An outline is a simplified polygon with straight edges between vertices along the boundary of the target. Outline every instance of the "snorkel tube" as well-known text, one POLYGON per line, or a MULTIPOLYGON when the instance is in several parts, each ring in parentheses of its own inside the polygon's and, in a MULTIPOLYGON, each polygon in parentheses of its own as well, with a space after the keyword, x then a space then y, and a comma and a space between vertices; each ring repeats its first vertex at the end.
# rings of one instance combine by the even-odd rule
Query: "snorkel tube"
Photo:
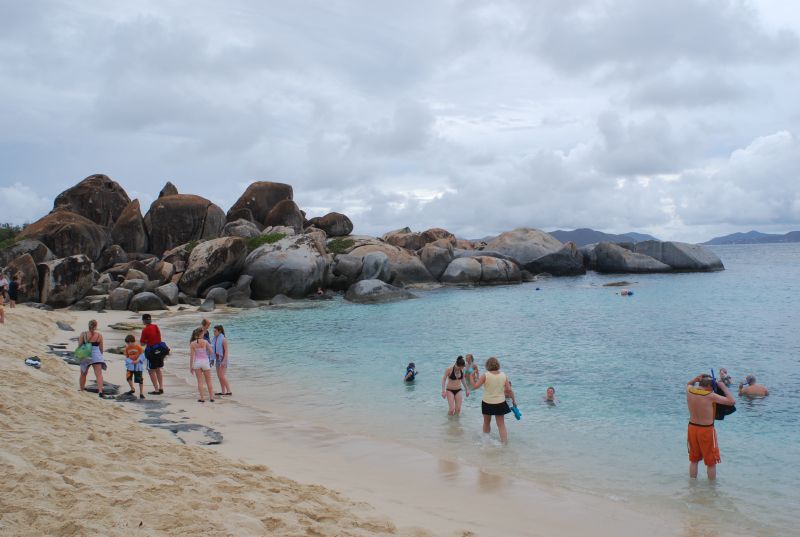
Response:
POLYGON ((715 375, 714 370, 712 367, 711 369, 712 385, 712 389, 715 393, 717 389, 717 383, 715 375))

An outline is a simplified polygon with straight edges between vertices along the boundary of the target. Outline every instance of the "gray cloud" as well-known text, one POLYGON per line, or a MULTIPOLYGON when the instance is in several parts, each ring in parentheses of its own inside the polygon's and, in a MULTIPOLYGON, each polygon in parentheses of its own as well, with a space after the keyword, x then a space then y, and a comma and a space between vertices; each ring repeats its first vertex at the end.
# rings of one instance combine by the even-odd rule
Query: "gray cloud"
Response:
POLYGON ((92 172, 108 173, 147 206, 167 179, 184 191, 202 194, 227 208, 251 180, 277 180, 294 184, 297 202, 313 215, 336 209, 352 215, 357 232, 376 233, 407 225, 417 228, 443 225, 464 236, 482 236, 525 224, 547 228, 592 226, 610 231, 644 230, 674 238, 704 239, 700 232, 740 226, 800 227, 793 181, 797 179, 796 137, 800 131, 800 108, 793 90, 799 82, 797 33, 800 23, 772 6, 734 0, 657 2, 571 0, 539 2, 370 3, 306 1, 288 4, 235 0, 224 6, 207 0, 192 2, 190 18, 184 5, 151 1, 113 4, 89 0, 45 0, 8 5, 0 24, 0 219, 33 220, 49 209, 54 195, 92 172))

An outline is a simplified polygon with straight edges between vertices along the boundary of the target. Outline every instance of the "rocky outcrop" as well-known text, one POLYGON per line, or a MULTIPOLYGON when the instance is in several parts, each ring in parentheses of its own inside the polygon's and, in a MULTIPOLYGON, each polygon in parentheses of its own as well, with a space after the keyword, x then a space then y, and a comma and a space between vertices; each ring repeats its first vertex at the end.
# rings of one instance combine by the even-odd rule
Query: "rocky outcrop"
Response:
POLYGON ((420 233, 412 232, 410 228, 406 227, 399 230, 389 232, 383 235, 383 240, 389 244, 412 251, 420 250, 426 243, 426 241, 420 233))
POLYGON ((372 252, 383 252, 388 258, 391 272, 389 282, 393 284, 408 284, 431 283, 435 280, 417 255, 403 248, 375 241, 364 242, 351 250, 348 254, 362 258, 372 252))
POLYGON ((443 239, 455 247, 457 242, 456 238, 453 234, 446 230, 441 228, 432 228, 420 233, 425 243, 432 243, 443 239))
POLYGON ((37 266, 39 278, 40 302, 55 308, 61 308, 69 306, 83 298, 93 286, 94 280, 94 273, 92 260, 84 255, 74 255, 43 263, 37 266))
POLYGON ((159 193, 158 198, 162 198, 168 196, 178 195, 179 193, 177 187, 169 181, 168 181, 159 193))
POLYGON ((23 239, 33 239, 42 242, 58 257, 64 257, 83 254, 93 260, 97 259, 109 243, 109 234, 107 229, 78 214, 63 210, 57 210, 49 214, 25 228, 19 236, 23 239))
POLYGON ((107 308, 111 310, 122 311, 127 310, 134 293, 132 290, 121 287, 112 290, 109 294, 107 302, 107 308))
POLYGON ((172 282, 156 287, 155 293, 164 303, 165 305, 174 306, 178 304, 179 287, 172 282))
POLYGON ((338 237, 350 235, 353 230, 353 226, 352 222, 346 215, 335 212, 331 212, 322 217, 313 218, 309 220, 309 224, 324 231, 328 237, 338 237))
POLYGON ((382 252, 377 251, 368 253, 361 259, 362 265, 361 273, 358 279, 367 280, 379 280, 387 282, 391 279, 391 269, 388 256, 382 252))
POLYGON ((21 240, 4 249, 0 250, 0 267, 5 266, 13 260, 25 254, 30 254, 35 263, 50 261, 56 258, 47 246, 37 240, 28 239, 21 240))
POLYGON ((439 246, 430 242, 422 248, 420 255, 421 260, 433 278, 439 280, 447 268, 454 258, 454 253, 452 245, 448 244, 447 247, 439 246))
POLYGON ((531 272, 535 272, 528 268, 529 264, 549 254, 554 254, 563 248, 562 243, 550 235, 538 229, 524 228, 519 228, 503 233, 489 242, 484 249, 502 254, 513 260, 522 268, 531 272))
POLYGON ((216 237, 220 235, 225 223, 225 215, 219 207, 206 199, 195 195, 178 194, 157 199, 151 206, 144 220, 146 231, 149 238, 149 251, 157 255, 161 255, 166 251, 183 244, 194 241, 216 237))
POLYGON ((556 252, 542 256, 528 263, 524 268, 533 274, 544 273, 548 273, 554 276, 572 276, 586 274, 583 255, 574 243, 568 242, 561 249, 556 252))
POLYGON ((224 237, 201 243, 194 248, 189 256, 187 268, 179 282, 180 290, 191 296, 197 296, 206 288, 217 283, 235 278, 242 268, 247 251, 246 241, 239 237, 224 237))
POLYGON ((440 279, 442 283, 453 284, 476 284, 480 282, 482 270, 480 261, 475 258, 469 257, 465 257, 453 260, 447 267, 440 279))
POLYGON ((669 266, 675 271, 713 271, 724 270, 724 266, 719 257, 710 250, 702 245, 667 241, 669 242, 650 241, 637 242, 632 249, 635 253, 647 255, 669 266))
POLYGON ((126 252, 147 252, 148 246, 148 238, 141 213, 139 200, 135 199, 126 206, 116 221, 111 231, 111 238, 112 242, 119 245, 126 252))
POLYGON ((265 226, 284 226, 292 228, 295 233, 300 233, 303 228, 304 218, 298 206, 294 201, 287 199, 278 202, 270 211, 264 221, 265 226))
POLYGON ((667 272, 671 270, 671 267, 649 256, 632 252, 616 244, 608 242, 601 242, 595 246, 594 250, 595 262, 595 270, 599 272, 608 273, 644 273, 667 272))
POLYGON ((151 292, 142 292, 133 296, 130 302, 129 307, 130 310, 135 312, 148 311, 165 310, 167 308, 161 299, 155 294, 151 292))
POLYGON ((207 294, 206 299, 208 300, 212 300, 216 305, 225 304, 228 302, 228 294, 227 290, 223 288, 218 287, 213 289, 207 294))
POLYGON ((363 259, 359 257, 346 254, 341 254, 336 256, 335 260, 332 266, 332 271, 335 276, 342 277, 351 284, 358 280, 363 268, 363 259))
POLYGON ((243 237, 244 239, 257 237, 262 234, 257 225, 250 221, 245 219, 238 219, 229 222, 223 227, 222 234, 224 236, 243 237))
POLYGON ((465 257, 454 259, 448 266, 441 277, 441 283, 461 285, 500 285, 520 282, 522 277, 520 269, 514 262, 489 256, 479 256, 477 257, 465 257))
POLYGON ((251 285, 253 298, 260 300, 268 299, 278 294, 284 294, 291 297, 300 298, 311 293, 324 284, 330 260, 324 249, 320 249, 317 239, 310 235, 296 235, 290 237, 286 237, 272 244, 266 244, 256 249, 247 256, 243 273, 253 277, 251 285))
POLYGON ((39 276, 36 262, 31 254, 26 253, 6 264, 6 271, 10 279, 16 274, 20 275, 18 296, 17 303, 31 302, 38 302, 40 297, 39 288, 39 276))
POLYGON ((96 270, 103 271, 116 265, 127 263, 129 259, 127 253, 118 245, 114 244, 104 249, 100 256, 95 263, 96 270))
POLYGON ((291 186, 287 184, 261 181, 250 184, 245 191, 229 210, 228 215, 228 221, 245 218, 243 210, 249 210, 253 221, 257 222, 264 225, 270 212, 280 201, 293 199, 293 190, 291 186))
POLYGON ((345 299, 352 302, 364 304, 370 304, 381 303, 416 298, 415 295, 404 289, 396 287, 379 280, 362 280, 352 285, 345 294, 345 299))
POLYGON ((105 175, 95 174, 86 178, 74 186, 64 191, 55 198, 54 211, 65 210, 82 216, 101 226, 112 227, 123 211, 130 202, 128 195, 120 185, 105 175))

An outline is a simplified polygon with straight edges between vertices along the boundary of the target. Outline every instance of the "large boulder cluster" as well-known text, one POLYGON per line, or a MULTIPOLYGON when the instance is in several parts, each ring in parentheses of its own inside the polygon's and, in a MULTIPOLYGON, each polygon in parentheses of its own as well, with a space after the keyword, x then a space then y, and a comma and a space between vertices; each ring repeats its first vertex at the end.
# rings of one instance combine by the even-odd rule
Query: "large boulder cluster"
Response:
POLYGON ((188 303, 208 312, 221 305, 242 308, 258 307, 258 300, 288 301, 309 296, 320 297, 320 288, 345 292, 346 299, 360 304, 414 298, 407 288, 434 285, 478 286, 521 283, 543 273, 555 276, 576 276, 591 270, 602 272, 650 272, 723 270, 720 258, 702 246, 671 242, 647 241, 632 245, 602 243, 578 249, 573 243, 563 243, 539 229, 519 228, 485 241, 466 241, 439 227, 416 233, 407 227, 376 237, 352 235, 353 223, 346 215, 336 212, 308 219, 293 198, 293 188, 285 183, 253 182, 226 213, 211 201, 198 195, 182 194, 168 182, 144 215, 138 199, 131 200, 120 185, 105 175, 91 175, 56 198, 52 212, 26 227, 14 244, 0 251, 0 267, 23 278, 20 302, 40 302, 52 307, 149 311, 188 303))

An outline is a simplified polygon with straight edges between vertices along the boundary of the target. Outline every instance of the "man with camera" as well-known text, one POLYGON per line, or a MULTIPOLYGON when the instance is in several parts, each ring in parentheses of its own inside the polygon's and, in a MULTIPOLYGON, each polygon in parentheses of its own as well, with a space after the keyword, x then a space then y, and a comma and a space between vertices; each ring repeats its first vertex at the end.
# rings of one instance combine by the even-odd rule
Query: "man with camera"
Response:
POLYGON ((711 375, 703 374, 696 377, 688 382, 686 387, 687 397, 687 403, 690 415, 687 438, 690 463, 690 478, 697 478, 699 460, 703 460, 707 468, 707 475, 709 480, 716 479, 716 466, 721 460, 714 423, 716 415, 716 403, 730 406, 735 405, 735 400, 725 383, 715 383, 711 375), (724 395, 715 394, 715 385, 722 391, 724 395))

